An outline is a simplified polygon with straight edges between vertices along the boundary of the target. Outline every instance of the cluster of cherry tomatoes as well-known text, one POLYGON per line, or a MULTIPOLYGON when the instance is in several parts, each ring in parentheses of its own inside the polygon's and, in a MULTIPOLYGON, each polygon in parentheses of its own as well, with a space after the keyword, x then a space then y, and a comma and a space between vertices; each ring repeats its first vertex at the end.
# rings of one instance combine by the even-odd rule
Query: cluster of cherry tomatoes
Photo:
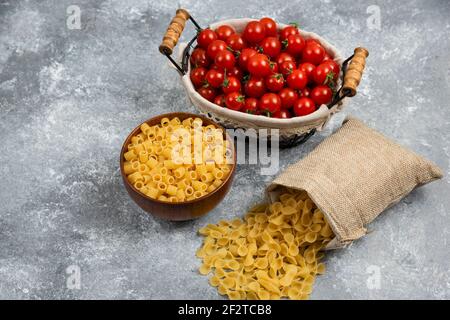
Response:
POLYGON ((303 39, 296 25, 288 25, 278 32, 276 22, 268 17, 249 22, 242 33, 237 33, 230 25, 222 25, 215 30, 205 29, 198 34, 196 47, 190 56, 191 68, 190 79, 200 95, 206 99, 220 106, 233 110, 279 118, 288 118, 310 114, 323 104, 328 104, 332 100, 335 84, 340 72, 340 67, 316 39, 303 39))

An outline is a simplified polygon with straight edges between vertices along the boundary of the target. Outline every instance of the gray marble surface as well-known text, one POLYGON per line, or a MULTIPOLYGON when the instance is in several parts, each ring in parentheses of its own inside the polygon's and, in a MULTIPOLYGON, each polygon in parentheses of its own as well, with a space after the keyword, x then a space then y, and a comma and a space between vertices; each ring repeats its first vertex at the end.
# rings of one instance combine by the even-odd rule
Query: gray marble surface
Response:
MULTIPOLYGON (((0 136, 3 144, 0 157, 0 299, 170 299, 219 299, 219 295, 195 269, 200 265, 194 254, 202 241, 195 231, 207 223, 243 215, 246 208, 262 199, 264 187, 274 176, 261 176, 257 165, 240 165, 231 191, 223 202, 207 216, 193 222, 171 223, 156 219, 140 210, 129 198, 121 182, 118 165, 119 149, 128 132, 143 120, 164 112, 196 109, 188 104, 177 74, 157 50, 162 35, 177 6, 173 1, 127 0, 102 1, 86 0, 55 0, 31 1, 0 0, 0 136), (67 28, 67 7, 77 4, 81 11, 81 30, 67 28), (80 289, 72 286, 67 272, 71 265, 80 270, 80 289)), ((379 217, 370 227, 373 232, 347 249, 331 252, 326 257, 328 272, 316 281, 312 299, 450 299, 449 250, 450 194, 450 108, 450 2, 445 0, 423 1, 268 1, 243 1, 230 0, 225 2, 181 1, 181 5, 189 9, 202 25, 224 18, 270 16, 282 22, 298 21, 301 27, 324 36, 347 56, 355 46, 364 45, 370 49, 368 65, 359 93, 342 112, 334 117, 326 129, 302 146, 282 151, 280 171, 304 156, 337 128, 348 113, 356 116, 397 141, 436 162, 446 174, 443 179, 414 191, 402 201, 379 217), (380 13, 380 30, 375 29, 371 17, 378 8, 380 13)))

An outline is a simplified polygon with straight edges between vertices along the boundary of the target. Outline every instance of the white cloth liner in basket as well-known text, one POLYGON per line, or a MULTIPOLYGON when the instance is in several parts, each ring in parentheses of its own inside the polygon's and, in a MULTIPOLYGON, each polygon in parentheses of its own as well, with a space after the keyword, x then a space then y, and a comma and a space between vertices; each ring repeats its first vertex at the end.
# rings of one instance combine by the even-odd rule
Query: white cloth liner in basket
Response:
MULTIPOLYGON (((333 114, 342 110, 346 102, 346 98, 329 110, 326 105, 322 105, 313 113, 305 116, 286 119, 282 119, 272 118, 260 115, 254 115, 221 107, 203 98, 195 89, 190 79, 190 62, 188 72, 182 78, 182 83, 191 102, 198 108, 201 113, 215 121, 227 127, 241 128, 245 129, 254 128, 252 129, 269 128, 279 129, 280 138, 288 138, 292 136, 306 133, 313 129, 321 131, 333 114)), ((300 34, 306 39, 313 38, 319 40, 322 45, 340 66, 344 60, 336 48, 323 38, 314 33, 300 30, 300 34)), ((216 29, 218 26, 226 24, 234 27, 237 32, 242 32, 248 22, 256 19, 243 18, 241 19, 233 19, 221 21, 210 25, 210 29, 216 29)), ((188 43, 180 43, 178 54, 178 61, 181 61, 182 54, 188 43)), ((278 23, 278 28, 281 29, 287 25, 278 23)), ((341 78, 336 86, 339 88, 341 84, 341 78)))

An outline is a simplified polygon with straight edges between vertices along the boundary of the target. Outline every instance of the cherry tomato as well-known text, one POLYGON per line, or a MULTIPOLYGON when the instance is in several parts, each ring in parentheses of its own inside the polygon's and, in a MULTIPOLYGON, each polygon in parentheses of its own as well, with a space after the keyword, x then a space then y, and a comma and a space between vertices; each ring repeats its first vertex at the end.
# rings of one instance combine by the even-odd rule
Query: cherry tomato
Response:
POLYGON ((333 58, 326 52, 322 61, 323 62, 332 60, 333 62, 333 58))
POLYGON ((311 82, 313 81, 313 77, 312 75, 316 67, 316 66, 308 62, 304 62, 299 65, 298 68, 306 73, 309 80, 309 82, 311 82))
POLYGON ((304 71, 297 69, 296 68, 287 78, 287 83, 290 88, 295 89, 302 89, 307 86, 308 80, 307 76, 304 71))
POLYGON ((190 73, 190 78, 194 86, 197 88, 205 84, 205 78, 207 71, 205 68, 201 67, 197 67, 197 68, 192 69, 190 73))
POLYGON ((298 95, 296 91, 290 88, 283 88, 279 93, 279 95, 281 99, 281 105, 282 109, 288 109, 292 107, 297 99, 298 99, 298 95))
POLYGON ((281 50, 281 44, 279 40, 275 37, 266 37, 260 44, 261 50, 262 48, 262 53, 266 54, 267 55, 271 58, 275 58, 276 57, 280 54, 281 50))
POLYGON ((301 35, 299 34, 295 34, 297 35, 289 35, 287 39, 285 40, 286 46, 286 51, 290 54, 294 56, 299 56, 302 52, 305 46, 305 41, 301 35))
POLYGON ((314 82, 318 85, 320 85, 328 83, 329 81, 333 81, 333 79, 335 76, 329 63, 325 62, 327 63, 323 63, 316 67, 312 73, 312 75, 314 82))
POLYGON ((224 70, 223 68, 218 66, 214 63, 210 66, 210 68, 208 69, 213 70, 219 71, 223 72, 224 70))
POLYGON ((242 111, 251 114, 256 114, 258 110, 259 103, 258 99, 254 98, 246 98, 245 101, 245 103, 242 111))
POLYGON ((280 65, 279 69, 280 73, 281 73, 286 77, 290 74, 296 69, 296 65, 294 61, 285 61, 280 65))
POLYGON ((225 104, 228 109, 239 111, 244 105, 245 100, 244 96, 237 92, 233 92, 226 95, 225 100, 225 104))
POLYGON ((269 61, 270 65, 271 73, 273 74, 278 73, 279 68, 277 63, 272 61, 269 61))
POLYGON ((276 112, 271 116, 274 118, 287 119, 292 117, 291 112, 290 114, 289 110, 288 110, 283 109, 276 112))
POLYGON ((251 74, 258 77, 264 77, 270 74, 271 74, 272 71, 270 67, 270 63, 268 58, 267 56, 263 54, 257 53, 250 58, 247 65, 247 68, 250 73, 251 74))
POLYGON ((235 31, 231 26, 227 25, 221 25, 223 26, 219 26, 215 31, 219 40, 227 41, 228 37, 229 37, 235 33, 235 31))
POLYGON ((331 70, 334 74, 334 80, 337 80, 338 76, 339 78, 340 71, 340 67, 338 63, 337 63, 333 60, 326 60, 321 64, 327 64, 331 69, 331 70))
POLYGON ((265 33, 265 29, 264 24, 258 21, 250 21, 246 26, 244 30, 243 35, 244 39, 250 43, 258 43, 264 39, 266 35, 265 33))
POLYGON ((282 74, 273 74, 265 78, 265 85, 268 90, 272 92, 277 92, 284 88, 284 79, 282 74))
POLYGON ((213 70, 215 69, 211 69, 206 73, 205 78, 206 82, 211 86, 215 88, 219 88, 222 84, 224 80, 224 75, 223 71, 213 70))
POLYGON ((293 110, 296 116, 304 116, 309 114, 315 111, 316 109, 314 101, 309 98, 303 97, 301 98, 300 98, 294 103, 293 110))
POLYGON ((263 78, 251 77, 246 83, 244 88, 245 90, 246 95, 250 97, 258 98, 264 94, 265 92, 265 87, 264 80, 263 78))
POLYGON ((288 53, 284 52, 282 52, 276 59, 277 64, 280 65, 285 61, 291 61, 295 62, 295 60, 293 56, 288 53))
POLYGON ((321 45, 320 41, 317 41, 319 40, 312 38, 307 39, 305 40, 306 44, 306 45, 315 44, 321 45))
POLYGON ((326 85, 320 85, 315 87, 312 91, 310 95, 310 97, 315 103, 315 104, 319 106, 323 104, 327 104, 331 102, 332 98, 332 90, 326 85))
POLYGON ((199 33, 197 39, 198 46, 206 50, 208 48, 209 44, 218 39, 217 35, 213 30, 209 29, 204 29, 199 33))
POLYGON ((225 42, 222 40, 213 40, 209 45, 207 49, 207 56, 212 60, 214 60, 217 54, 222 51, 226 50, 227 46, 225 42))
POLYGON ((236 61, 234 56, 233 53, 228 50, 225 50, 218 52, 215 58, 215 64, 220 67, 224 69, 230 69, 234 67, 236 61))
POLYGON ((265 32, 266 36, 277 36, 277 26, 276 22, 272 19, 267 17, 265 17, 259 20, 264 25, 265 29, 265 32))
POLYGON ((241 81, 243 80, 243 73, 241 69, 239 67, 235 66, 233 68, 229 69, 227 69, 227 77, 231 77, 231 76, 235 77, 241 81))
POLYGON ((288 25, 290 26, 287 26, 280 31, 280 38, 282 41, 287 39, 290 35, 295 35, 299 34, 299 31, 297 27, 292 25, 288 25))
POLYGON ((266 93, 260 98, 259 105, 259 109, 264 113, 268 113, 266 114, 271 115, 281 109, 281 100, 279 96, 277 94, 273 93, 266 93))
POLYGON ((228 37, 226 42, 230 48, 234 51, 241 51, 246 45, 241 35, 234 33, 236 34, 233 34, 228 37))
POLYGON ((253 49, 249 48, 246 48, 242 50, 240 55, 239 56, 239 65, 243 70, 247 70, 247 68, 248 60, 257 53, 257 51, 253 49))
POLYGON ((199 47, 195 49, 194 49, 190 57, 190 61, 192 66, 195 67, 203 67, 207 68, 209 66, 210 62, 206 54, 206 53, 205 49, 199 47))
POLYGON ((222 106, 220 107, 225 107, 225 98, 223 94, 219 94, 221 95, 217 95, 214 99, 214 103, 217 105, 222 106))
POLYGON ((231 76, 232 77, 228 77, 224 80, 223 85, 222 91, 226 94, 228 94, 232 92, 239 92, 241 88, 241 84, 238 78, 231 76))
POLYGON ((309 87, 305 87, 305 88, 301 90, 300 95, 302 97, 310 97, 311 93, 311 89, 309 87))
POLYGON ((325 51, 323 47, 319 44, 313 43, 309 43, 311 44, 307 44, 303 51, 303 55, 302 56, 303 62, 309 62, 315 65, 319 65, 322 61, 324 57, 325 53, 325 51))
POLYGON ((198 93, 204 98, 211 102, 213 102, 215 98, 216 94, 216 91, 212 88, 208 86, 209 87, 203 87, 199 88, 198 93))

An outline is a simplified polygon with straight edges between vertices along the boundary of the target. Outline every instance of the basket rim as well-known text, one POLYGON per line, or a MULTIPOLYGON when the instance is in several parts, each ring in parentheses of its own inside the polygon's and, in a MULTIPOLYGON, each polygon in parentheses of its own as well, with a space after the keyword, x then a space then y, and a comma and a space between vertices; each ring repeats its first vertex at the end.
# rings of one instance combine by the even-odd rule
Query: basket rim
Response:
MULTIPOLYGON (((339 104, 330 109, 326 105, 322 105, 314 112, 305 116, 295 117, 287 119, 270 118, 266 116, 250 114, 221 107, 203 98, 195 89, 190 79, 190 75, 191 65, 189 60, 188 65, 188 72, 182 76, 182 83, 186 90, 189 97, 194 105, 203 112, 216 114, 231 121, 235 121, 248 124, 249 126, 278 129, 293 129, 308 126, 313 126, 319 128, 325 124, 333 114, 339 111, 346 102, 346 98, 339 104)), ((300 33, 306 40, 311 38, 319 40, 327 52, 332 53, 333 59, 341 66, 344 60, 338 49, 325 39, 315 33, 300 29, 300 33)), ((236 18, 223 20, 210 24, 209 27, 213 29, 221 25, 227 24, 236 27, 236 24, 245 24, 251 21, 255 21, 258 19, 250 18, 236 18)), ((277 29, 279 30, 289 25, 282 23, 277 23, 277 29)), ((183 51, 182 48, 186 46, 186 43, 180 45, 180 53, 183 51)))

